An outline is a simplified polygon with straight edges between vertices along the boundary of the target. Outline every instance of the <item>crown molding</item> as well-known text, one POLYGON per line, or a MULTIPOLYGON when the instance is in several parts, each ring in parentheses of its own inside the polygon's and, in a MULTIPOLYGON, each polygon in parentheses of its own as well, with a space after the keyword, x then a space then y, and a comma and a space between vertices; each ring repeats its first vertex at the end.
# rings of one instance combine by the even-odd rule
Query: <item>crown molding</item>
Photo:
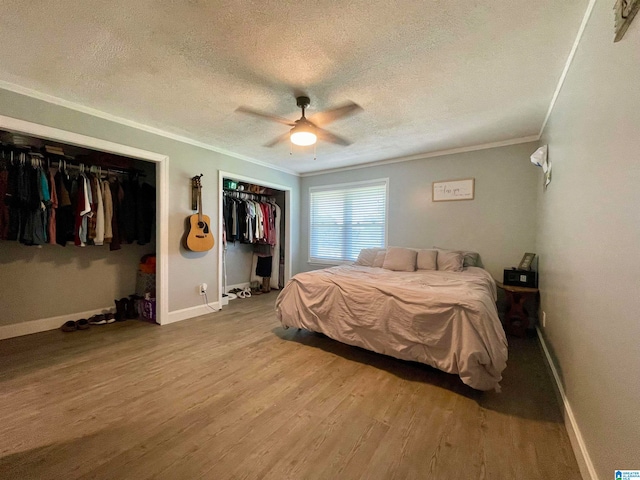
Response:
POLYGON ((542 137, 544 131, 554 108, 565 81, 574 58, 595 5, 596 0, 590 0, 585 12, 583 19, 568 57, 557 85, 545 118, 540 130, 539 136, 542 137))
POLYGON ((359 165, 340 167, 336 168, 298 174, 302 177, 306 177, 365 168, 424 159, 449 155, 476 151, 513 145, 532 142, 539 141, 540 135, 532 135, 503 141, 445 150, 424 153, 378 161, 364 163, 359 165))
POLYGON ((296 176, 300 176, 297 172, 246 156, 187 137, 134 121, 77 103, 6 81, 0 79, 0 88, 15 93, 39 100, 65 108, 103 119, 112 122, 183 143, 191 145, 271 169, 281 171, 296 176))

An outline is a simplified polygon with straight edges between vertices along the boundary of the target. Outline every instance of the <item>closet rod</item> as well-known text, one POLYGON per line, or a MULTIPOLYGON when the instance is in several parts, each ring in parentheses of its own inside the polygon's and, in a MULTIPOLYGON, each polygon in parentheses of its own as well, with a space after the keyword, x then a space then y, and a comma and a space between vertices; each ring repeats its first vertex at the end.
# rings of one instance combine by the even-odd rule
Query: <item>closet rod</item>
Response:
MULTIPOLYGON (((74 163, 67 162, 66 168, 80 169, 80 164, 84 164, 87 170, 93 167, 100 168, 104 172, 110 173, 125 174, 134 174, 140 177, 146 177, 146 175, 143 171, 136 169, 124 169, 116 167, 105 166, 101 165, 93 165, 75 160, 74 163)), ((59 161, 55 160, 51 162, 51 167, 55 168, 59 167, 59 161)))
POLYGON ((239 195, 247 196, 251 196, 248 198, 255 199, 266 199, 267 201, 271 201, 275 202, 275 196, 271 195, 263 194, 258 194, 245 191, 232 190, 228 190, 224 189, 223 194, 228 196, 237 198, 242 199, 239 195))
MULTIPOLYGON (((119 167, 104 165, 97 165, 94 163, 82 161, 75 157, 46 152, 45 148, 38 148, 30 146, 20 146, 3 143, 0 143, 0 148, 6 155, 6 150, 11 150, 17 154, 35 155, 44 160, 48 160, 54 168, 58 166, 61 158, 67 165, 67 167, 78 168, 80 164, 84 164, 86 168, 97 167, 110 172, 122 174, 136 174, 141 177, 147 177, 143 170, 132 168, 128 169, 119 167)), ((9 159, 5 156, 2 160, 6 161, 9 159)))

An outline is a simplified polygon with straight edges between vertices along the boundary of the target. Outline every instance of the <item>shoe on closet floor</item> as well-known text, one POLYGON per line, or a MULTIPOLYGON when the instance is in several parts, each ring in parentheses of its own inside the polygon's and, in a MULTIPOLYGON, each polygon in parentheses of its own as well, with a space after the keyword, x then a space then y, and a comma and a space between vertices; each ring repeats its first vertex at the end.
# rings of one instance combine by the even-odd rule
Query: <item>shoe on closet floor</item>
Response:
POLYGON ((126 297, 119 300, 113 300, 115 301, 116 309, 115 320, 118 321, 122 321, 126 320, 126 312, 128 300, 126 297))
POLYGON ((66 322, 60 327, 63 332, 72 332, 77 330, 77 327, 76 322, 71 320, 66 322))
POLYGON ((107 323, 106 319, 104 314, 96 314, 89 318, 88 321, 90 325, 103 325, 107 323))
POLYGON ((114 323, 116 320, 114 313, 106 313, 108 314, 104 314, 105 322, 108 324, 114 323))
POLYGON ((135 295, 130 295, 125 305, 125 315, 127 319, 134 319, 138 318, 138 312, 136 306, 136 302, 142 300, 142 297, 135 295))
POLYGON ((78 330, 85 330, 91 328, 87 319, 81 319, 75 322, 78 330))

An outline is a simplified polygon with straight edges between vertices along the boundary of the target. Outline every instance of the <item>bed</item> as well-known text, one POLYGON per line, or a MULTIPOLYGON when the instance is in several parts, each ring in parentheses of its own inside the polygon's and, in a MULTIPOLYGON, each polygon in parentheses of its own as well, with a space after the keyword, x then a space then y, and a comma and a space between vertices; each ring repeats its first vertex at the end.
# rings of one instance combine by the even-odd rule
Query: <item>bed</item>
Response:
POLYGON ((288 283, 276 300, 276 314, 284 328, 295 327, 321 333, 335 340, 400 359, 420 362, 459 376, 464 383, 477 390, 498 390, 507 358, 507 341, 496 310, 496 285, 491 276, 482 268, 469 266, 459 271, 422 270, 412 271, 394 271, 383 268, 357 265, 345 265, 297 274, 288 283))

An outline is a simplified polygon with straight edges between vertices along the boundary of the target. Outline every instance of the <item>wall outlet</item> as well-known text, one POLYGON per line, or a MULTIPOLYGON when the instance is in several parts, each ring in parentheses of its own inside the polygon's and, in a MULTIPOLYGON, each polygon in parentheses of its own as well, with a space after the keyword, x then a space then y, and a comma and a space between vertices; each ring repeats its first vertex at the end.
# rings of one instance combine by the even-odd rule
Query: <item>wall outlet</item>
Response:
POLYGON ((207 284, 205 283, 203 283, 199 285, 198 290, 200 295, 205 295, 207 290, 207 284))
POLYGON ((542 325, 544 329, 546 326, 546 313, 544 310, 542 313, 542 325))

